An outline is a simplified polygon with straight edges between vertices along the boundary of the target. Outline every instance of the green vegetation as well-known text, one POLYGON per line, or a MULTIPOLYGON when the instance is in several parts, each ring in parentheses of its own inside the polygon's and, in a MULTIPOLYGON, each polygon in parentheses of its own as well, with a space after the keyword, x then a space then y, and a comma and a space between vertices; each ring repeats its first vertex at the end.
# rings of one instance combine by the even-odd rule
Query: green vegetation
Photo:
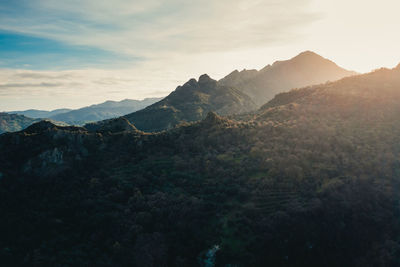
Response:
POLYGON ((125 120, 110 121, 95 128, 61 127, 44 122, 30 126, 23 132, 0 135, 0 213, 0 262, 6 266, 198 266, 198 258, 217 244, 220 248, 216 253, 216 266, 323 266, 400 266, 400 143, 400 67, 392 70, 382 69, 369 74, 346 78, 339 81, 293 91, 280 95, 256 112, 228 119, 211 112, 203 120, 158 133, 142 133, 125 120))

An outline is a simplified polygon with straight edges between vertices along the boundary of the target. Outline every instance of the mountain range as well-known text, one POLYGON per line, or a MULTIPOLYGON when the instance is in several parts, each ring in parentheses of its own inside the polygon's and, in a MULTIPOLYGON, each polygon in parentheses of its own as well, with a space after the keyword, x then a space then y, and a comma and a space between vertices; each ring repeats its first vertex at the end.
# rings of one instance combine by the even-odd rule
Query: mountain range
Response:
POLYGON ((208 75, 204 74, 198 80, 192 79, 187 82, 183 85, 178 87, 170 95, 158 102, 149 106, 144 109, 124 116, 139 129, 147 132, 160 131, 172 128, 182 122, 189 122, 203 119, 209 111, 214 111, 221 115, 226 115, 238 113, 248 112, 253 110, 255 106, 254 102, 245 94, 235 88, 219 85, 217 81, 210 78, 208 75))
POLYGON ((122 116, 135 111, 140 110, 162 99, 160 98, 146 98, 142 100, 137 100, 127 99, 120 101, 107 101, 103 103, 90 106, 54 115, 50 117, 52 119, 65 122, 69 124, 76 125, 82 125, 88 122, 92 122, 107 119, 118 117, 122 116))
MULTIPOLYGON (((129 120, 129 116, 104 121, 92 129, 81 127, 61 127, 48 122, 35 123, 24 131, 0 135, 0 211, 3 218, 0 222, 0 261, 7 266, 35 265, 42 266, 207 266, 211 253, 216 266, 398 266, 400 251, 400 191, 400 120, 400 65, 393 69, 380 69, 373 72, 280 93, 260 108, 237 119, 224 117, 210 110, 203 120, 184 124, 169 130, 157 133, 144 133, 129 120)), ((211 95, 207 89, 221 90, 220 85, 206 76, 176 90, 176 94, 183 90, 197 101, 203 95, 211 95)), ((184 102, 165 102, 166 109, 176 105, 178 115, 184 102)), ((238 102, 234 109, 241 108, 246 102, 238 102)), ((227 93, 233 92, 228 86, 227 93)))
POLYGON ((58 109, 50 111, 42 110, 31 109, 22 111, 10 111, 6 113, 13 114, 24 115, 24 116, 36 119, 45 118, 49 118, 53 116, 71 111, 73 109, 69 109, 63 108, 62 109, 58 109))
POLYGON ((204 73, 198 80, 191 79, 183 85, 176 88, 171 94, 164 98, 150 98, 142 100, 124 100, 119 102, 109 101, 75 110, 61 109, 51 111, 31 110, 11 112, 34 118, 45 118, 73 125, 83 125, 90 122, 90 127, 95 127, 93 122, 124 116, 140 130, 149 132, 160 131, 170 129, 182 123, 204 119, 208 112, 213 111, 220 115, 230 115, 247 113, 255 110, 272 98, 276 94, 295 88, 332 81, 348 76, 354 75, 357 73, 341 68, 331 61, 312 52, 306 51, 289 60, 279 61, 265 67, 259 71, 251 70, 235 71, 218 81, 212 79, 204 73))
POLYGON ((312 52, 306 51, 289 60, 276 62, 267 66, 260 71, 252 70, 235 71, 219 81, 213 80, 207 75, 201 76, 198 81, 192 79, 183 85, 179 87, 164 99, 144 109, 124 116, 140 130, 151 132, 169 129, 183 122, 189 122, 204 119, 209 111, 213 111, 220 115, 229 115, 243 113, 255 110, 272 98, 276 94, 295 88, 337 80, 344 77, 357 74, 339 67, 335 63, 312 52))
POLYGON ((92 122, 118 117, 141 109, 162 99, 160 98, 146 98, 142 100, 135 100, 127 99, 120 101, 107 101, 103 103, 89 106, 74 110, 70 109, 57 109, 52 111, 38 110, 33 109, 22 111, 16 111, 0 113, 0 133, 19 131, 26 128, 33 123, 42 120, 42 119, 49 120, 59 125, 81 125, 92 122))

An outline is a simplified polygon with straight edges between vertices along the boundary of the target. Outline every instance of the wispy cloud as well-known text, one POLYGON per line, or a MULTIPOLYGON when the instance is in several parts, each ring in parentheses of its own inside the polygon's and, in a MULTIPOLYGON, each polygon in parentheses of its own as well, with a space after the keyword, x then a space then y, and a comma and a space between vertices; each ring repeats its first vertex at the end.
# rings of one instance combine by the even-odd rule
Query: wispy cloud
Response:
POLYGON ((43 82, 39 83, 14 83, 0 84, 0 89, 3 88, 9 89, 14 88, 26 88, 45 87, 59 87, 63 85, 64 84, 58 83, 52 83, 43 82))
POLYGON ((51 109, 64 106, 75 108, 108 100, 120 100, 126 98, 141 99, 146 97, 161 96, 167 95, 168 91, 172 91, 178 82, 165 76, 160 76, 150 80, 142 76, 144 73, 135 74, 136 70, 103 70, 95 69, 60 71, 47 71, 15 70, 9 69, 0 71, 0 96, 2 100, 0 103, 0 110, 8 110, 25 109, 29 107, 45 109, 51 109))
POLYGON ((0 29, 9 30, 54 39, 76 45, 86 45, 121 53, 150 58, 162 55, 166 56, 175 51, 190 53, 224 51, 234 49, 262 46, 279 42, 284 42, 297 36, 296 30, 301 27, 317 19, 316 15, 307 11, 307 4, 310 0, 240 0, 236 1, 224 0, 215 1, 211 0, 194 1, 172 0, 142 0, 128 1, 118 0, 114 1, 76 0, 66 1, 44 0, 18 1, 8 6, 7 14, 3 13, 0 18, 0 29))

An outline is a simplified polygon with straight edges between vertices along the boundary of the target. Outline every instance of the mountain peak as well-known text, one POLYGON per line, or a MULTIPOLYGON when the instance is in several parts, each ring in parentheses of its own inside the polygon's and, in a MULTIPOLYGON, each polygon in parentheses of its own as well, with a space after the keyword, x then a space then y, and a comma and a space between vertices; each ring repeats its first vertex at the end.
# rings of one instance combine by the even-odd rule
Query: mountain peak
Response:
POLYGON ((192 78, 184 84, 182 85, 184 86, 178 86, 178 88, 176 89, 183 87, 188 87, 186 86, 192 87, 196 85, 197 83, 196 79, 192 78))
MULTIPOLYGON (((302 52, 296 56, 289 60, 288 61, 306 61, 323 60, 328 60, 323 57, 312 51, 308 50, 303 52, 302 52)), ((284 61, 277 61, 280 62, 286 62, 284 61)))
POLYGON ((205 74, 204 74, 200 76, 198 82, 199 84, 203 84, 213 82, 217 82, 211 78, 210 77, 209 75, 205 74))
POLYGON ((57 128, 57 126, 50 121, 48 120, 43 120, 33 124, 27 128, 26 128, 25 132, 30 133, 39 133, 57 128))
POLYGON ((205 74, 204 74, 199 77, 198 82, 196 79, 192 78, 181 86, 178 86, 175 91, 176 92, 178 92, 184 89, 185 90, 194 90, 192 89, 198 90, 202 88, 215 87, 217 81, 212 79, 209 75, 205 74))
POLYGON ((123 117, 118 117, 118 118, 101 121, 99 122, 86 124, 84 127, 90 131, 105 132, 115 133, 124 132, 138 132, 138 129, 125 118, 123 117))
POLYGON ((181 86, 178 86, 175 91, 176 92, 178 92, 182 90, 183 88, 185 91, 198 90, 203 90, 213 88, 216 86, 217 82, 217 81, 211 78, 210 77, 209 75, 205 74, 204 74, 199 77, 198 82, 197 80, 193 78, 188 81, 181 86))
POLYGON ((312 56, 313 57, 317 56, 318 57, 323 57, 318 54, 312 51, 308 50, 305 51, 304 51, 297 55, 296 57, 308 57, 312 56))

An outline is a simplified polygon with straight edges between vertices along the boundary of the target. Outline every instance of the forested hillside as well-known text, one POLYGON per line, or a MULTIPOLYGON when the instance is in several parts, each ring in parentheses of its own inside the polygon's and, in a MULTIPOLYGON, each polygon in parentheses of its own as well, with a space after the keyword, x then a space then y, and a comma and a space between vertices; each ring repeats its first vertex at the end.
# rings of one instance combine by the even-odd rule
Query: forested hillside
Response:
POLYGON ((24 131, 0 136, 0 211, 3 217, 0 223, 0 261, 7 266, 202 266, 213 260, 210 251, 215 252, 215 266, 400 266, 400 120, 400 66, 392 70, 383 69, 367 74, 346 78, 336 82, 294 90, 278 95, 256 112, 235 120, 222 117, 210 111, 203 121, 188 124, 160 133, 142 133, 125 119, 106 121, 99 127, 60 127, 47 122, 36 123, 24 131))

